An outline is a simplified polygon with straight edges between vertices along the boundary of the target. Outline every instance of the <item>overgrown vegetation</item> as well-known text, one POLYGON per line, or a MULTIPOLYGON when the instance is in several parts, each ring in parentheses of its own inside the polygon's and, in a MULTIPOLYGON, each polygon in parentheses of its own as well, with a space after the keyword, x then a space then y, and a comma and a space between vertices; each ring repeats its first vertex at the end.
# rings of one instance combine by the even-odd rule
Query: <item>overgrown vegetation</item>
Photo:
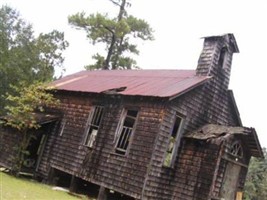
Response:
POLYGON ((77 197, 67 193, 67 192, 52 190, 52 187, 47 185, 42 184, 35 181, 26 179, 18 178, 13 177, 2 172, 0 172, 0 199, 3 200, 13 200, 17 199, 40 200, 73 200, 84 199, 91 200, 85 196, 83 196, 77 197))
POLYGON ((265 148, 263 148, 264 158, 264 159, 255 158, 251 158, 245 186, 244 197, 245 200, 262 200, 267 199, 267 162, 266 157, 267 159, 267 153, 265 148))
POLYGON ((8 106, 5 107, 7 114, 2 122, 3 125, 11 127, 17 130, 21 137, 22 138, 18 144, 15 149, 16 151, 16 155, 14 158, 14 164, 11 171, 13 175, 17 175, 21 170, 25 157, 28 153, 27 148, 31 139, 35 137, 34 132, 30 131, 32 129, 38 129, 40 126, 36 120, 35 112, 43 112, 45 107, 50 106, 57 106, 60 102, 54 98, 52 94, 48 92, 48 90, 45 86, 41 84, 36 83, 26 87, 21 86, 19 87, 12 86, 17 95, 7 94, 6 98, 8 102, 8 106))
POLYGON ((18 11, 8 6, 2 6, 0 9, 0 115, 6 117, 3 124, 18 130, 22 138, 20 143, 15 148, 17 155, 14 159, 16 164, 12 167, 12 171, 16 176, 21 168, 24 158, 28 153, 26 150, 30 140, 35 136, 28 130, 40 128, 33 113, 36 111, 43 112, 45 106, 57 103, 57 102, 41 83, 44 83, 53 80, 56 71, 62 74, 64 70, 63 64, 64 58, 62 55, 63 51, 68 47, 68 43, 64 38, 64 33, 54 30, 49 33, 41 33, 37 36, 35 36, 32 25, 22 18, 18 11))

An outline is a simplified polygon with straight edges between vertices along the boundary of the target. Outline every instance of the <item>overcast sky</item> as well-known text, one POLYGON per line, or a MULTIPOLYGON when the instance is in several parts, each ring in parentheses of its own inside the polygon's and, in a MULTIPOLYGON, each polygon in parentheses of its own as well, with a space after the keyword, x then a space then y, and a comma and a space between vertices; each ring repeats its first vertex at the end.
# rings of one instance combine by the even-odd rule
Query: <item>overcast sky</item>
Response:
MULTIPOLYGON (((138 47, 140 51, 140 55, 136 59, 140 67, 144 69, 196 69, 198 58, 202 49, 203 40, 200 38, 205 36, 220 35, 227 33, 234 33, 240 52, 239 54, 235 54, 233 59, 230 86, 234 93, 241 117, 244 126, 256 128, 262 146, 267 147, 267 122, 266 118, 267 108, 267 0, 222 0, 187 0, 183 1, 171 0, 160 1, 150 0, 131 0, 131 7, 127 7, 128 13, 136 17, 144 19, 150 24, 154 31, 155 40, 151 42, 140 42, 138 47)), ((45 32, 49 32, 55 29, 65 32, 66 39, 71 44, 65 54, 65 65, 66 71, 65 75, 82 70, 85 65, 92 64, 91 55, 97 52, 97 48, 89 44, 84 33, 73 28, 68 25, 67 16, 79 12, 93 13, 97 12, 104 13, 109 13, 110 16, 115 16, 118 11, 117 7, 107 0, 70 0, 66 1, 44 0, 1 0, 0 4, 6 4, 18 10, 24 19, 31 23, 36 33, 45 32)))

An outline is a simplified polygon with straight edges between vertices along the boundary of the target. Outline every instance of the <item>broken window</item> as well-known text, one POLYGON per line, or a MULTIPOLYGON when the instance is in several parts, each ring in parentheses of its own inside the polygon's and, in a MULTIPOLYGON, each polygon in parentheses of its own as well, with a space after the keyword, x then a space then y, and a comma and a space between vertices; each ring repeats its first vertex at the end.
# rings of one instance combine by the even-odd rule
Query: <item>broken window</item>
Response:
POLYGON ((234 156, 239 158, 243 158, 243 150, 241 144, 239 142, 235 142, 231 145, 230 150, 230 154, 234 156))
POLYGON ((167 167, 171 167, 173 165, 175 154, 176 149, 177 149, 180 138, 181 132, 181 127, 183 119, 182 117, 176 114, 175 116, 175 120, 172 128, 171 135, 169 140, 169 144, 167 149, 165 158, 164 163, 163 165, 167 167))
POLYGON ((94 142, 96 138, 99 128, 103 116, 103 112, 104 108, 101 106, 97 106, 93 107, 89 115, 86 127, 85 134, 84 145, 88 146, 89 147, 93 147, 94 142))
POLYGON ((130 140, 133 133, 133 130, 135 125, 138 112, 139 111, 133 110, 124 110, 123 113, 121 123, 119 124, 117 138, 116 147, 115 152, 119 154, 125 155, 129 146, 130 140))

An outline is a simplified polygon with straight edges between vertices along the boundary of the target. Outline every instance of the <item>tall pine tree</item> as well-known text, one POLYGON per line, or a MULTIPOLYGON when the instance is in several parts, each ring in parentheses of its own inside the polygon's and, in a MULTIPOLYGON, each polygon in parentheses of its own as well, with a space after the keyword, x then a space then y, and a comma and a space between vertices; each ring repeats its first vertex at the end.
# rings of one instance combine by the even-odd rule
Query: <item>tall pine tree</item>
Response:
POLYGON ((92 14, 88 16, 83 12, 79 13, 69 16, 69 24, 77 28, 81 29, 85 31, 89 40, 91 41, 93 45, 100 43, 105 44, 106 56, 101 55, 97 52, 93 57, 97 63, 84 67, 89 70, 94 69, 131 69, 138 68, 136 62, 129 54, 134 54, 138 56, 139 52, 137 48, 137 44, 134 43, 135 39, 148 40, 153 40, 152 30, 147 22, 141 19, 139 19, 131 15, 128 15, 125 8, 131 4, 125 0, 110 0, 113 4, 119 7, 119 12, 116 18, 111 18, 106 14, 92 14))

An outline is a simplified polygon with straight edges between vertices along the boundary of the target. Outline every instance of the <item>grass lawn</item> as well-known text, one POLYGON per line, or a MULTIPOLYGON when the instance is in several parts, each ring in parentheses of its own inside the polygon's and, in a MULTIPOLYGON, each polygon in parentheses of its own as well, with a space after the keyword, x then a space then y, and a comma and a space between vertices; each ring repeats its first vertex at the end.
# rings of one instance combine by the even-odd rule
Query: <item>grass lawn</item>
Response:
POLYGON ((84 200, 89 198, 84 197, 86 196, 80 198, 67 193, 68 192, 58 191, 52 190, 52 187, 44 184, 39 183, 35 181, 21 178, 16 178, 6 174, 7 173, 0 172, 0 200, 24 200, 22 199, 29 200, 79 200, 83 199, 84 200))

